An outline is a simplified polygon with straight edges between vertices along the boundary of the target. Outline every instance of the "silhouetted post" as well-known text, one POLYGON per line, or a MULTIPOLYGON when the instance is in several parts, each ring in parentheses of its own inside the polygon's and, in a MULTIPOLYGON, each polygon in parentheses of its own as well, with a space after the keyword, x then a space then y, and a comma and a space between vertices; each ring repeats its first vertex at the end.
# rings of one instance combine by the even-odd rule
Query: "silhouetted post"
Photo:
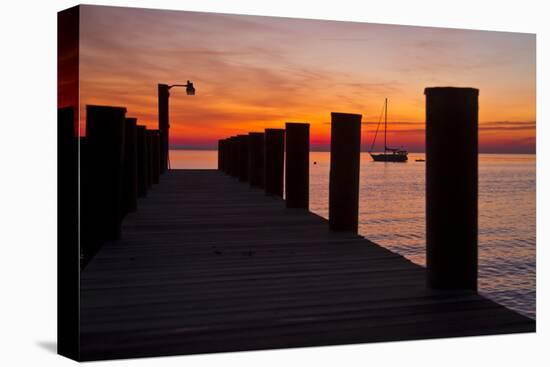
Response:
POLYGON ((239 162, 238 166, 239 174, 238 176, 240 181, 248 181, 248 152, 249 146, 248 135, 238 135, 239 147, 239 162))
POLYGON ((265 147, 264 162, 264 185, 265 193, 269 195, 283 196, 284 159, 284 129, 265 129, 264 143, 265 147))
POLYGON ((124 151, 125 119, 126 109, 121 107, 97 106, 88 105, 86 113, 86 126, 87 144, 90 168, 89 176, 92 183, 90 187, 93 197, 91 203, 93 210, 92 218, 97 222, 98 232, 103 240, 115 240, 120 238, 121 230, 120 226, 122 209, 122 186, 124 151))
POLYGON ((227 147, 229 143, 229 139, 228 138, 224 138, 226 139, 223 139, 222 150, 222 155, 223 153, 222 160, 222 164, 223 172, 226 173, 227 173, 227 159, 229 155, 227 151, 227 147))
POLYGON ((224 141, 223 146, 223 169, 224 173, 228 174, 229 173, 230 151, 229 146, 230 148, 230 138, 226 138, 222 141, 224 141))
POLYGON ((427 265, 428 283, 430 287, 442 289, 468 289, 477 290, 477 277, 478 257, 477 248, 478 206, 478 90, 471 88, 458 88, 443 87, 425 89, 426 101, 426 199, 427 265))
POLYGON ((235 136, 231 138, 232 143, 231 144, 232 157, 231 172, 231 176, 235 177, 239 177, 239 168, 240 156, 239 141, 239 137, 235 136))
POLYGON ((156 183, 159 183, 161 171, 161 159, 160 134, 157 132, 154 137, 154 146, 155 152, 154 150, 155 157, 155 161, 156 165, 155 169, 156 179, 156 183))
POLYGON ((168 169, 168 165, 169 131, 169 86, 165 84, 158 84, 158 114, 159 124, 158 128, 159 134, 159 141, 160 145, 159 149, 160 155, 160 168, 159 166, 160 173, 164 173, 168 169))
POLYGON ((234 159, 234 137, 229 137, 228 140, 228 169, 227 171, 228 175, 232 176, 233 175, 234 159))
POLYGON ((251 186, 259 187, 263 187, 264 165, 264 133, 255 132, 251 132, 249 135, 248 168, 249 176, 249 182, 251 186))
POLYGON ((153 163, 154 157, 153 159, 154 154, 153 149, 154 149, 153 144, 153 134, 151 130, 147 129, 146 131, 147 139, 147 151, 148 155, 147 170, 148 174, 147 179, 148 188, 151 188, 153 184, 153 174, 154 176, 153 167, 153 163))
POLYGON ((218 170, 223 172, 223 139, 219 139, 218 142, 218 146, 217 155, 218 160, 217 162, 218 170))
POLYGON ((138 124, 136 133, 137 137, 137 191, 138 197, 142 197, 146 196, 147 192, 148 184, 148 161, 147 138, 146 127, 138 124))
POLYGON ((218 140, 218 151, 217 149, 218 157, 218 170, 223 170, 223 162, 222 164, 223 158, 223 151, 222 153, 223 147, 223 139, 219 139, 221 140, 218 140))
POLYGON ((361 115, 357 114, 337 113, 332 112, 331 115, 331 144, 330 167, 329 200, 329 226, 332 231, 345 231, 358 232, 358 227, 359 173, 360 167, 361 115))
POLYGON ((150 130, 151 138, 151 145, 152 153, 151 151, 152 161, 151 165, 152 173, 151 178, 153 184, 159 184, 160 168, 160 136, 158 130, 150 130))
POLYGON ((237 162, 238 158, 237 139, 234 135, 233 137, 230 137, 230 145, 229 149, 230 151, 230 155, 229 174, 232 176, 236 176, 237 172, 237 162))
POLYGON ((229 175, 231 174, 232 154, 232 137, 225 138, 226 142, 226 146, 225 151, 226 149, 225 168, 225 173, 229 175))
POLYGON ((302 208, 307 209, 309 206, 309 135, 310 125, 307 123, 286 123, 286 153, 285 176, 285 192, 286 206, 289 208, 302 208))
POLYGON ((137 118, 126 118, 124 149, 124 169, 123 192, 123 206, 124 210, 122 214, 124 215, 131 212, 135 212, 137 208, 137 135, 136 126, 137 118))

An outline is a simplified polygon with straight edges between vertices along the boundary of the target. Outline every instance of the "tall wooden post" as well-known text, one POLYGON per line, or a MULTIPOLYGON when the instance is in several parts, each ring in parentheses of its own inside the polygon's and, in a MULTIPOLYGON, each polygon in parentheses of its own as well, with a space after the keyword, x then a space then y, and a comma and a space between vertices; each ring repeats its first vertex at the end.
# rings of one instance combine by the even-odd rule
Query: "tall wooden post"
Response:
POLYGON ((147 161, 147 188, 151 188, 153 184, 153 148, 153 136, 151 130, 147 129, 146 130, 146 139, 147 161))
POLYGON ((159 149, 160 155, 159 172, 164 173, 168 169, 169 131, 169 86, 165 84, 158 84, 158 120, 159 141, 160 145, 159 149))
POLYGON ((228 174, 229 173, 230 151, 230 138, 226 138, 222 141, 224 141, 223 146, 223 169, 224 173, 228 174))
POLYGON ((332 112, 331 115, 331 145, 330 168, 329 199, 329 225, 331 230, 336 231, 345 231, 358 232, 358 227, 359 173, 360 167, 361 115, 357 114, 337 113, 332 112))
POLYGON ((265 147, 264 176, 264 185, 265 193, 269 195, 283 196, 284 159, 284 129, 265 129, 264 143, 265 147))
POLYGON ((255 132, 251 132, 249 135, 248 167, 249 175, 249 182, 251 186, 259 187, 263 187, 264 165, 264 133, 255 132))
POLYGON ((233 171, 233 137, 230 137, 226 140, 228 140, 228 148, 227 146, 228 154, 227 173, 228 175, 232 175, 233 171))
POLYGON ((142 197, 146 196, 147 192, 148 182, 148 156, 147 145, 146 126, 138 125, 136 130, 137 148, 137 193, 138 197, 142 197))
POLYGON ((217 148, 218 160, 217 162, 218 166, 218 170, 222 171, 223 169, 223 139, 219 139, 221 140, 218 140, 218 150, 217 148))
POLYGON ((136 126, 137 118, 126 118, 124 149, 124 163, 123 186, 123 215, 136 211, 137 207, 137 130, 136 126))
POLYGON ((230 140, 229 147, 230 154, 229 171, 229 175, 234 176, 236 176, 237 172, 237 162, 238 158, 237 139, 235 136, 231 136, 229 140, 230 140))
POLYGON ((91 181, 90 189, 94 198, 91 201, 93 216, 97 221, 97 231, 103 240, 114 240, 119 239, 121 234, 122 192, 122 186, 124 154, 125 117, 126 109, 121 107, 99 106, 87 105, 86 110, 86 136, 90 168, 89 177, 91 181))
POLYGON ((160 149, 160 136, 158 130, 150 130, 151 138, 151 156, 152 162, 151 166, 152 172, 152 176, 151 176, 153 184, 158 184, 160 175, 160 165, 161 161, 160 158, 161 154, 160 149))
POLYGON ((425 89, 426 101, 426 203, 427 263, 428 283, 430 287, 444 289, 468 289, 477 290, 478 253, 477 246, 478 212, 478 89, 441 87, 425 89))
POLYGON ((248 152, 249 146, 248 135, 238 135, 239 155, 239 159, 238 166, 239 174, 238 176, 240 181, 248 181, 248 152))
POLYGON ((232 157, 231 168, 231 176, 239 178, 239 167, 240 157, 239 140, 238 136, 235 136, 231 138, 232 143, 231 144, 232 157))
POLYGON ((228 168, 229 152, 228 153, 229 140, 230 139, 226 138, 223 141, 223 158, 222 160, 224 174, 228 172, 228 168))
POLYGON ((285 192, 286 206, 290 208, 301 208, 308 209, 309 205, 309 137, 310 125, 307 123, 286 123, 286 152, 285 175, 285 192))

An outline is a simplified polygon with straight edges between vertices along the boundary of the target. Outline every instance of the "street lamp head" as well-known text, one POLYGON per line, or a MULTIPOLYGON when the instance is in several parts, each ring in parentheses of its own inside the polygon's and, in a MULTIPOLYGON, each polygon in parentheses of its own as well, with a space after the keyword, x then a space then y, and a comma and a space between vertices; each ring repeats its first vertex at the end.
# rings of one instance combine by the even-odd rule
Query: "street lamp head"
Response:
MULTIPOLYGON (((195 89, 193 83, 190 81, 188 79, 186 84, 175 84, 167 86, 167 88, 168 90, 174 87, 185 87, 186 89, 186 94, 191 96, 195 95, 195 89)), ((163 85, 159 84, 159 87, 163 85)))
POLYGON ((188 80, 186 86, 186 91, 187 95, 191 96, 195 95, 195 89, 193 85, 193 83, 188 80))

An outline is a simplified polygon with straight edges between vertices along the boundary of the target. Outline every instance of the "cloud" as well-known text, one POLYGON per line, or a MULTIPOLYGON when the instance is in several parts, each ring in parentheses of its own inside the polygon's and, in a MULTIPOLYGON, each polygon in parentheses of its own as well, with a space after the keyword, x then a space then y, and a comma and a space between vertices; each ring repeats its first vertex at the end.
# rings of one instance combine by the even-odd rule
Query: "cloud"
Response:
MULTIPOLYGON (((81 33, 81 112, 87 103, 127 106, 129 114, 152 127, 157 125, 157 83, 182 83, 192 79, 198 94, 191 98, 178 88, 171 90, 170 105, 171 137, 180 144, 191 142, 212 146, 218 138, 270 126, 283 126, 285 121, 307 121, 312 123, 312 141, 319 143, 328 141, 330 131, 326 121, 331 111, 344 111, 362 114, 369 135, 378 123, 384 97, 392 99, 391 132, 396 131, 410 144, 419 144, 424 126, 422 86, 434 82, 475 74, 502 83, 505 79, 487 73, 488 67, 510 59, 493 60, 482 52, 484 48, 492 48, 483 31, 474 41, 483 46, 476 48, 442 30, 349 23, 170 11, 84 6, 81 33)), ((513 84, 491 96, 492 100, 511 108, 508 116, 529 120, 531 108, 518 99, 513 84)), ((480 122, 480 134, 497 135, 507 132, 535 135, 535 122, 480 122)), ((492 120, 508 118, 497 114, 487 114, 492 120)))
POLYGON ((517 122, 503 121, 499 121, 495 122, 479 123, 479 130, 482 131, 535 131, 536 127, 536 121, 521 121, 517 122))

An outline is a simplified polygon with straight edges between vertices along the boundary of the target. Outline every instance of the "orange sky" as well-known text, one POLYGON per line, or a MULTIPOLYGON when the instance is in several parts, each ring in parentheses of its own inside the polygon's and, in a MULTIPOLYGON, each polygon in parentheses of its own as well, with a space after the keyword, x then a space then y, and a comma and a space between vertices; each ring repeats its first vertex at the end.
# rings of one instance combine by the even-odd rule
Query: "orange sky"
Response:
POLYGON ((138 117, 138 123, 157 128, 157 83, 184 83, 188 79, 194 82, 198 95, 189 98, 182 89, 172 89, 170 98, 171 148, 214 148, 218 139, 270 127, 283 127, 286 120, 311 122, 312 149, 327 149, 329 140, 331 111, 363 114, 363 148, 368 149, 381 112, 384 98, 389 98, 390 146, 403 146, 411 151, 424 151, 424 88, 428 86, 467 86, 480 88, 480 152, 534 152, 536 111, 535 35, 527 34, 396 26, 343 22, 106 7, 82 6, 80 35, 80 98, 82 123, 86 103, 127 106, 129 116, 138 117))

